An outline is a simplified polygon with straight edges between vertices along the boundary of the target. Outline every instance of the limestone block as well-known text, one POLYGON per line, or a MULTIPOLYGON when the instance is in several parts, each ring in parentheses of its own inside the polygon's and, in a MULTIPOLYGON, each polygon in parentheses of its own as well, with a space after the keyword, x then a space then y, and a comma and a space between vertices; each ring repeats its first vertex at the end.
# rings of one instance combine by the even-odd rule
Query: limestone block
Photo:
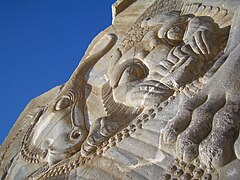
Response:
POLYGON ((10 133, 0 148, 0 179, 149 179, 153 180, 188 179, 240 179, 240 138, 239 134, 240 124, 240 75, 239 14, 240 3, 236 0, 171 0, 119 0, 113 6, 113 18, 112 25, 102 32, 92 41, 79 65, 65 84, 55 88, 31 101, 19 117, 10 133))

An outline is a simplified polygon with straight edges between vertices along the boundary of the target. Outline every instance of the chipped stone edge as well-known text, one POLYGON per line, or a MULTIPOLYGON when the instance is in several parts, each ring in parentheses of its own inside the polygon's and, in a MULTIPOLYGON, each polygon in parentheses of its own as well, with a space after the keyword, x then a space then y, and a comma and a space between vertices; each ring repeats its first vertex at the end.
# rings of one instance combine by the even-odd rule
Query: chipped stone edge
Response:
POLYGON ((112 25, 114 21, 116 16, 127 8, 133 3, 137 0, 117 0, 112 6, 112 25))

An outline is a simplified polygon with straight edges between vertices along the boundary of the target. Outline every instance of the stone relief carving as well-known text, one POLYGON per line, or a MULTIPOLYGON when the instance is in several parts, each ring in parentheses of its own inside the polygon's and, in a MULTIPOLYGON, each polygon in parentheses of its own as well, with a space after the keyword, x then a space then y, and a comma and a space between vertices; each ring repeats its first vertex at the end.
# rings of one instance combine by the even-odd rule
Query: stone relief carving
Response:
MULTIPOLYGON (((170 2, 157 0, 142 14, 124 37, 111 30, 107 30, 99 38, 100 45, 93 45, 92 52, 87 55, 79 65, 69 80, 59 88, 56 96, 51 98, 31 116, 31 120, 26 128, 18 130, 24 134, 19 154, 12 158, 13 163, 5 165, 3 179, 16 177, 22 170, 19 166, 24 164, 24 168, 28 170, 21 178, 44 179, 58 178, 75 179, 93 179, 97 176, 102 179, 111 175, 108 179, 169 179, 173 178, 190 179, 225 179, 220 171, 228 172, 232 163, 239 165, 240 150, 239 131, 239 79, 238 75, 239 63, 239 47, 237 39, 237 21, 233 19, 234 13, 226 8, 187 1, 170 2), (99 73, 105 78, 98 87, 90 83, 91 73, 99 73), (101 104, 100 108, 92 111, 99 111, 99 115, 91 116, 91 109, 87 102, 92 98, 101 104), (101 62, 109 63, 109 67, 105 68, 102 74, 93 68, 100 66, 101 62), (155 169, 151 174, 148 167, 155 169), (37 164, 29 168, 28 164, 37 164)), ((5 155, 16 137, 6 147, 1 156, 1 161, 8 157, 5 155)), ((137 6, 138 0, 128 7, 137 6)), ((233 177, 240 177, 240 173, 233 177)))
MULTIPOLYGON (((206 71, 214 62, 220 51, 221 53, 226 43, 227 30, 221 30, 215 22, 211 18, 206 16, 196 17, 193 15, 180 15, 180 12, 174 11, 159 15, 147 20, 143 21, 142 26, 150 26, 152 29, 143 37, 142 41, 125 53, 112 67, 112 73, 110 73, 110 85, 115 88, 114 92, 115 100, 120 102, 125 101, 125 104, 133 106, 141 106, 158 104, 162 102, 172 95, 174 91, 179 90, 186 85, 202 76, 206 71), (213 46, 214 42, 217 44, 213 46)), ((114 64, 115 60, 112 61, 114 64)))
POLYGON ((85 116, 85 91, 86 83, 85 76, 89 69, 105 54, 113 47, 117 39, 117 37, 113 34, 108 34, 109 41, 105 47, 95 54, 87 58, 85 62, 80 64, 73 74, 69 81, 63 86, 60 93, 50 103, 41 113, 40 116, 36 116, 36 123, 33 128, 30 128, 23 146, 22 154, 28 159, 32 162, 38 162, 39 158, 45 161, 52 165, 74 154, 80 150, 83 142, 85 141, 89 133, 89 123, 85 116), (40 153, 40 157, 38 157, 40 153))

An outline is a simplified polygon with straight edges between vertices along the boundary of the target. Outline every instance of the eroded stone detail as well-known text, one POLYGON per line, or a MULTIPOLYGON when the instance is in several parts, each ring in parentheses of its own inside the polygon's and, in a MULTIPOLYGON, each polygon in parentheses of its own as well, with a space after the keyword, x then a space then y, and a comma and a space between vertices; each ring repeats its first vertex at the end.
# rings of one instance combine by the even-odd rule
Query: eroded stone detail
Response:
MULTIPOLYGON (((228 33, 219 28, 210 17, 196 17, 192 15, 182 15, 178 12, 170 12, 165 14, 161 14, 149 19, 143 21, 141 26, 151 28, 148 33, 144 36, 143 40, 123 55, 114 55, 118 58, 117 60, 113 59, 112 72, 109 73, 111 87, 114 87, 114 96, 115 100, 132 106, 148 106, 161 103, 174 93, 176 91, 184 87, 185 85, 195 81, 196 86, 201 86, 197 81, 214 62, 219 52, 222 52, 225 42, 221 42, 225 40, 228 33), (213 46, 214 42, 217 44, 213 46)), ((116 52, 117 54, 121 54, 120 52, 116 52)))
MULTIPOLYGON (((116 179, 124 179, 125 175, 133 179, 143 178, 148 179, 168 179, 216 179, 221 178, 219 169, 235 161, 240 156, 239 129, 239 76, 237 72, 239 68, 239 45, 233 48, 231 46, 236 31, 232 27, 236 22, 232 20, 234 14, 225 8, 186 1, 178 1, 156 0, 130 28, 125 37, 120 37, 109 30, 98 39, 100 45, 93 46, 92 50, 75 71, 67 83, 63 85, 56 97, 52 97, 48 104, 37 111, 31 118, 31 123, 18 131, 25 132, 20 152, 8 169, 10 178, 13 171, 20 171, 16 164, 36 164, 36 168, 22 177, 32 179, 71 178, 74 172, 78 172, 77 178, 94 178, 93 171, 97 174, 109 174, 116 179), (99 72, 93 68, 102 62, 107 62, 110 66, 100 73, 104 80, 97 89, 90 82, 91 75, 99 72), (104 112, 92 119, 90 118, 91 110, 86 101, 92 97, 102 106, 94 111, 104 112), (152 173, 145 174, 150 166, 157 169, 152 173), (106 170, 102 165, 102 161, 105 167, 110 161, 113 165, 106 170), (151 136, 155 137, 153 142, 151 136), (168 163, 163 163, 165 159, 168 163)), ((6 159, 5 155, 16 137, 18 132, 6 147, 1 156, 1 160, 6 159)))
POLYGON ((51 165, 55 164, 60 161, 72 155, 81 150, 81 145, 86 139, 88 135, 88 131, 89 122, 87 122, 85 115, 84 103, 85 103, 84 97, 85 87, 85 76, 88 70, 104 55, 113 47, 116 41, 116 38, 114 34, 110 34, 106 36, 110 40, 104 48, 95 54, 89 57, 85 63, 81 63, 68 82, 64 86, 59 94, 44 110, 41 114, 37 115, 36 119, 36 123, 31 126, 30 127, 26 134, 26 138, 24 140, 22 153, 25 159, 31 162, 35 163, 39 163, 39 159, 47 162, 51 165), (79 84, 81 86, 75 86, 79 84))
POLYGON ((164 180, 168 180, 172 178, 179 179, 187 180, 194 179, 198 179, 211 180, 214 174, 214 169, 210 169, 208 168, 203 164, 201 164, 199 159, 195 159, 190 163, 185 163, 185 162, 178 159, 175 159, 174 162, 169 168, 166 172, 167 173, 163 174, 161 178, 164 180))

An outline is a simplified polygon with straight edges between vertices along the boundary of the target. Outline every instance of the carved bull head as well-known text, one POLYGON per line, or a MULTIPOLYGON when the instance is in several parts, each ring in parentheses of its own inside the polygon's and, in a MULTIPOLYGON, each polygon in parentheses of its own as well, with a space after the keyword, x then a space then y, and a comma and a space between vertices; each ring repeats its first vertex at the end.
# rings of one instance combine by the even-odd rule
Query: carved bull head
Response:
POLYGON ((44 161, 46 161, 51 165, 56 163, 63 159, 72 155, 80 150, 82 144, 88 136, 88 121, 85 115, 85 93, 86 83, 85 76, 91 67, 113 47, 117 40, 116 36, 112 34, 108 34, 108 43, 99 51, 93 55, 89 57, 82 62, 80 64, 73 74, 69 80, 65 85, 61 91, 46 108, 36 124, 31 134, 31 145, 37 147, 46 152, 47 152, 44 161))

